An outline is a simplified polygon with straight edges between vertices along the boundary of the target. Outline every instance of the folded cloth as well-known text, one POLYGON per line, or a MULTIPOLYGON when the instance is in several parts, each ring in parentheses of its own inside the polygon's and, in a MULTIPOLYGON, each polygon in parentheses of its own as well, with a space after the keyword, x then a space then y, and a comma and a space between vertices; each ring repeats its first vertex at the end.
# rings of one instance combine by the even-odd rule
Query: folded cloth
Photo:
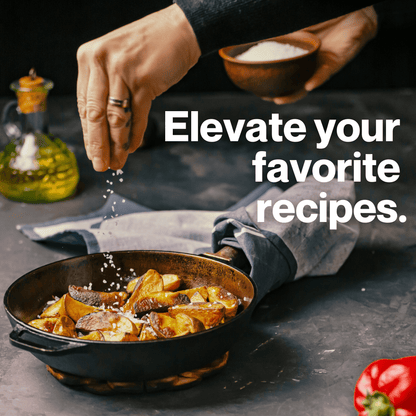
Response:
POLYGON ((300 201, 306 199, 314 201, 318 204, 320 192, 325 192, 330 200, 347 200, 352 204, 355 198, 354 185, 351 181, 340 183, 333 181, 323 184, 310 177, 303 183, 296 184, 284 192, 279 187, 263 184, 226 211, 181 210, 167 211, 154 211, 116 194, 111 194, 102 208, 87 215, 63 218, 57 220, 36 224, 18 225, 18 229, 29 238, 35 241, 86 246, 88 253, 105 252, 124 250, 165 250, 199 254, 204 252, 217 251, 225 244, 243 250, 251 266, 250 276, 256 281, 259 291, 259 300, 268 292, 286 282, 308 275, 328 275, 335 274, 346 260, 357 241, 359 230, 357 223, 338 224, 337 230, 329 230, 329 222, 319 222, 303 223, 295 217, 290 223, 278 223, 267 209, 264 223, 257 222, 257 200, 270 200, 272 205, 280 199, 288 200, 296 206, 300 201))

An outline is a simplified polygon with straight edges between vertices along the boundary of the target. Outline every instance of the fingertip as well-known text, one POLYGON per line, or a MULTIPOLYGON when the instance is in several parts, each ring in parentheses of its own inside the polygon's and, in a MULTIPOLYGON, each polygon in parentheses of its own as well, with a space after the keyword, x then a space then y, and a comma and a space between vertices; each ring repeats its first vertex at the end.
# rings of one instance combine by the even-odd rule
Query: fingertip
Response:
POLYGON ((92 159, 93 169, 99 172, 103 172, 107 170, 108 169, 108 165, 100 158, 95 157, 92 159))

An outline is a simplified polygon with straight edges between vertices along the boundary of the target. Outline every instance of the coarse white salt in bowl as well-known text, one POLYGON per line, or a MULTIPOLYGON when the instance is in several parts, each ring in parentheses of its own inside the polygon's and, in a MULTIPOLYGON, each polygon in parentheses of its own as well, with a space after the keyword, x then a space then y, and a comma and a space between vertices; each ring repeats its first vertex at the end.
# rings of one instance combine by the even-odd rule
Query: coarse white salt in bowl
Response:
POLYGON ((234 57, 239 60, 256 62, 257 61, 271 61, 287 59, 306 54, 309 51, 304 49, 293 45, 274 41, 265 41, 255 45, 251 47, 246 51, 234 57))

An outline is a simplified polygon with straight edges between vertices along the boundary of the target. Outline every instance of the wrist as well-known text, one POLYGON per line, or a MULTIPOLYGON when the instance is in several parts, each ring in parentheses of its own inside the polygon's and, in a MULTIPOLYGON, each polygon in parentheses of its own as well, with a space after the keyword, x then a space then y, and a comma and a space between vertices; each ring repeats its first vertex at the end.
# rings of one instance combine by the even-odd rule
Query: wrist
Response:
POLYGON ((198 43, 195 33, 192 27, 181 8, 175 3, 165 9, 164 10, 169 24, 173 24, 176 35, 180 37, 183 44, 183 49, 187 51, 188 55, 189 63, 189 67, 194 66, 197 62, 201 55, 201 50, 198 43))

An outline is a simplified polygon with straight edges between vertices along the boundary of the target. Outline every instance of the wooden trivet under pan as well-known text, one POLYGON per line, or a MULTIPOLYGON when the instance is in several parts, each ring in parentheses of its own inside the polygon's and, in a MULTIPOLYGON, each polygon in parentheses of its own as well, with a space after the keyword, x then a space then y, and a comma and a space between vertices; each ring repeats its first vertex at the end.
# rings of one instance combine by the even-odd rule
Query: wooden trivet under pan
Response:
POLYGON ((216 374, 224 368, 228 360, 229 353, 227 353, 207 366, 199 369, 186 372, 177 375, 150 381, 128 382, 112 382, 99 380, 91 378, 86 378, 73 375, 54 369, 47 365, 46 367, 49 373, 53 375, 61 384, 75 388, 79 388, 92 393, 102 395, 106 395, 124 393, 132 394, 156 392, 166 390, 178 390, 192 387, 200 382, 205 378, 216 374))

